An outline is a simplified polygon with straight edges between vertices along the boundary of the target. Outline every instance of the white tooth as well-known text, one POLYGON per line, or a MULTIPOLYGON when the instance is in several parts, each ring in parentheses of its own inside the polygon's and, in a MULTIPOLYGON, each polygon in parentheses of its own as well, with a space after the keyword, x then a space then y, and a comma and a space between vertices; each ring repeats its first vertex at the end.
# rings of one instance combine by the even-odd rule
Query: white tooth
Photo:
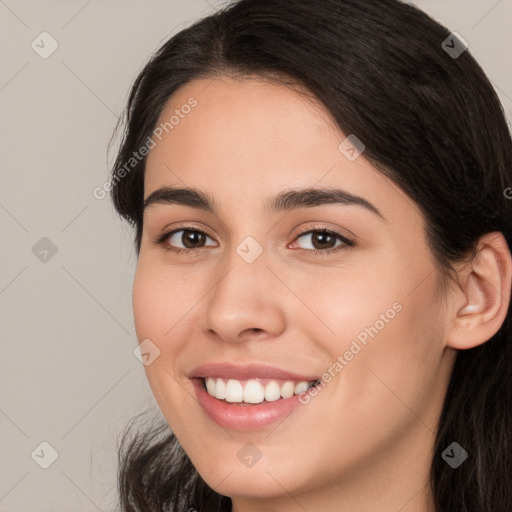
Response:
POLYGON ((281 394, 282 398, 289 398, 294 395, 295 384, 291 381, 287 381, 282 385, 281 390, 281 394))
POLYGON ((264 398, 265 398, 264 393, 264 389, 262 385, 258 381, 254 380, 250 380, 244 385, 243 396, 243 401, 247 403, 257 404, 263 402, 264 398))
POLYGON ((267 401, 273 401, 277 400, 281 398, 280 389, 280 387, 276 381, 269 381, 265 387, 264 393, 266 402, 267 401))
POLYGON ((296 394, 299 394, 305 392, 309 387, 309 386, 308 382, 304 381, 300 382, 295 385, 294 393, 296 394))
POLYGON ((207 391, 211 396, 215 396, 215 388, 216 388, 214 379, 212 378, 207 378, 206 381, 206 387, 207 391))
POLYGON ((231 378, 227 383, 226 388, 226 398, 225 398, 227 402, 243 402, 243 388, 240 382, 231 378))
POLYGON ((216 382, 215 389, 215 398, 219 399, 221 400, 226 398, 226 385, 224 381, 220 378, 218 378, 216 382))
POLYGON ((299 394, 304 392, 311 387, 310 383, 306 381, 295 383, 291 381, 287 381, 281 386, 275 381, 270 381, 264 388, 257 379, 250 379, 243 387, 240 381, 233 379, 229 379, 226 383, 223 379, 207 377, 205 380, 206 389, 209 394, 220 400, 224 400, 231 402, 258 404, 264 401, 275 401, 281 398, 290 398, 295 394, 299 394))

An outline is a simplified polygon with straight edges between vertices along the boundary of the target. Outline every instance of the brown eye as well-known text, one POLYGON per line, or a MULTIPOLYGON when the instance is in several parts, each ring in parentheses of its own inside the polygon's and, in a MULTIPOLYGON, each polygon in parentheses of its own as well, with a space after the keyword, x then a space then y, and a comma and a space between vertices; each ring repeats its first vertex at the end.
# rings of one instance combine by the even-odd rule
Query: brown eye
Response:
POLYGON ((322 249, 333 248, 336 244, 336 236, 326 232, 316 232, 312 234, 311 241, 315 249, 322 249))
POLYGON ((172 246, 170 248, 186 250, 188 249, 192 250, 211 245, 215 245, 215 243, 206 243, 211 239, 204 231, 193 229, 179 229, 165 235, 165 241, 167 245, 172 246))
POLYGON ((339 233, 323 229, 316 229, 303 233, 297 237, 297 240, 303 239, 307 241, 298 248, 306 252, 317 253, 328 253, 332 251, 340 250, 346 247, 350 247, 354 245, 354 243, 339 233))
POLYGON ((205 235, 198 231, 187 230, 183 230, 181 237, 181 241, 186 248, 194 248, 198 245, 202 246, 205 240, 205 235))

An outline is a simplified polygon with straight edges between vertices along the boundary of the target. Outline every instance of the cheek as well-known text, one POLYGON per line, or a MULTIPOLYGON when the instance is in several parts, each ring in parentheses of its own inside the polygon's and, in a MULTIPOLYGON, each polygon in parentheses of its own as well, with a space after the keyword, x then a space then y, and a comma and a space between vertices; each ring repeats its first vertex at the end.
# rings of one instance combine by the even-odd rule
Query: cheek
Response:
POLYGON ((402 389, 411 401, 417 399, 433 374, 442 354, 443 331, 442 318, 437 304, 434 275, 428 266, 417 260, 417 266, 406 265, 396 260, 396 265, 364 265, 359 272, 343 269, 334 280, 336 269, 328 276, 317 274, 313 281, 299 283, 295 291, 299 297, 303 297, 309 311, 303 308, 295 310, 294 323, 322 348, 330 363, 322 370, 332 375, 344 375, 341 379, 331 379, 343 381, 343 385, 335 386, 342 402, 367 390, 366 399, 374 405, 391 393, 377 378, 381 377, 391 389, 402 389))
POLYGON ((435 301, 435 292, 430 283, 424 283, 421 290, 408 294, 389 293, 384 299, 352 304, 338 325, 340 330, 344 321, 349 327, 347 334, 340 337, 343 347, 332 348, 332 354, 342 354, 344 367, 338 391, 341 404, 351 402, 363 419, 359 428, 369 427, 368 411, 372 411, 373 421, 387 429, 387 435, 395 435, 417 419, 410 411, 424 411, 419 413, 426 425, 433 425, 436 401, 440 392, 438 388, 439 372, 443 351, 443 327, 440 316, 435 307, 425 307, 435 301), (365 313, 356 310, 359 305, 365 313), (358 321, 352 322, 352 314, 358 321))
POLYGON ((397 322, 404 302, 400 278, 395 278, 389 273, 384 276, 382 270, 374 264, 356 268, 350 267, 340 269, 334 268, 317 273, 313 278, 306 281, 295 277, 294 291, 301 301, 297 301, 293 322, 300 324, 302 330, 308 332, 310 340, 316 340, 327 350, 333 359, 350 349, 353 340, 358 340, 362 346, 388 329, 390 325, 397 322))
POLYGON ((170 390, 174 388, 170 374, 174 374, 173 364, 182 348, 184 336, 179 334, 184 322, 179 321, 184 318, 189 307, 188 300, 184 297, 185 291, 182 280, 176 279, 162 268, 147 258, 140 257, 138 263, 133 284, 132 301, 135 329, 138 341, 142 344, 149 343, 150 349, 154 358, 151 363, 144 366, 147 377, 156 398, 159 403, 159 389, 167 386, 170 390))
POLYGON ((156 401, 166 419, 172 427, 181 423, 181 416, 190 408, 189 395, 183 393, 183 388, 176 378, 179 373, 180 354, 186 346, 189 336, 184 331, 187 324, 186 320, 193 311, 191 308, 197 303, 196 294, 186 279, 175 270, 171 271, 153 259, 140 255, 133 283, 132 300, 136 334, 140 344, 149 339, 157 347, 158 355, 148 364, 144 365, 146 376, 156 401))
POLYGON ((435 277, 428 259, 419 254, 415 258, 413 252, 404 249, 402 253, 392 249, 361 253, 345 267, 319 273, 309 282, 298 281, 297 295, 304 298, 311 312, 304 315, 303 327, 309 326, 312 339, 321 340, 331 354, 336 356, 350 349, 354 340, 363 348, 378 340, 387 340, 374 348, 378 351, 398 351, 417 350, 419 341, 425 338, 425 329, 431 333, 440 318, 436 305, 435 277))
MULTIPOLYGON (((171 339, 182 326, 182 322, 192 311, 193 306, 197 303, 201 292, 195 284, 194 277, 174 269, 167 268, 149 259, 140 258, 137 267, 134 279, 132 295, 132 302, 136 333, 139 341, 148 338, 162 341, 171 339)), ((171 346, 175 346, 175 344, 166 343, 171 346)))

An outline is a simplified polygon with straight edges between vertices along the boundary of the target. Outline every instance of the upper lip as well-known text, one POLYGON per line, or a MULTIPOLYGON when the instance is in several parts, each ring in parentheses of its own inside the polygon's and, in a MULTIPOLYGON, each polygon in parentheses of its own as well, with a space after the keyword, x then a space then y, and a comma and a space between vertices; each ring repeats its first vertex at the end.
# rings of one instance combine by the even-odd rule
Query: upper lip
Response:
POLYGON ((226 362, 220 362, 218 363, 211 363, 200 365, 186 375, 190 378, 199 378, 212 377, 228 379, 242 380, 246 380, 258 378, 270 378, 295 381, 315 381, 319 377, 295 373, 287 370, 260 364, 236 365, 226 362))

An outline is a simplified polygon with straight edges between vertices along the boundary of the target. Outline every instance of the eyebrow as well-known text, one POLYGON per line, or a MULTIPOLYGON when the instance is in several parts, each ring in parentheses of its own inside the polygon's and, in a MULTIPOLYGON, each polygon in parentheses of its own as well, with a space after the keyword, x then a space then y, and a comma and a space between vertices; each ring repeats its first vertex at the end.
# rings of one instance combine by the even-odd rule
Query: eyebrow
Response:
MULTIPOLYGON (((340 189, 328 188, 308 188, 304 189, 283 191, 265 202, 265 211, 272 214, 306 207, 314 207, 329 204, 356 205, 364 208, 385 220, 385 218, 375 206, 364 198, 340 189)), ((213 198, 199 190, 192 188, 175 188, 166 186, 158 189, 151 193, 144 201, 143 210, 152 205, 165 204, 177 204, 191 207, 217 214, 217 208, 213 198)))

